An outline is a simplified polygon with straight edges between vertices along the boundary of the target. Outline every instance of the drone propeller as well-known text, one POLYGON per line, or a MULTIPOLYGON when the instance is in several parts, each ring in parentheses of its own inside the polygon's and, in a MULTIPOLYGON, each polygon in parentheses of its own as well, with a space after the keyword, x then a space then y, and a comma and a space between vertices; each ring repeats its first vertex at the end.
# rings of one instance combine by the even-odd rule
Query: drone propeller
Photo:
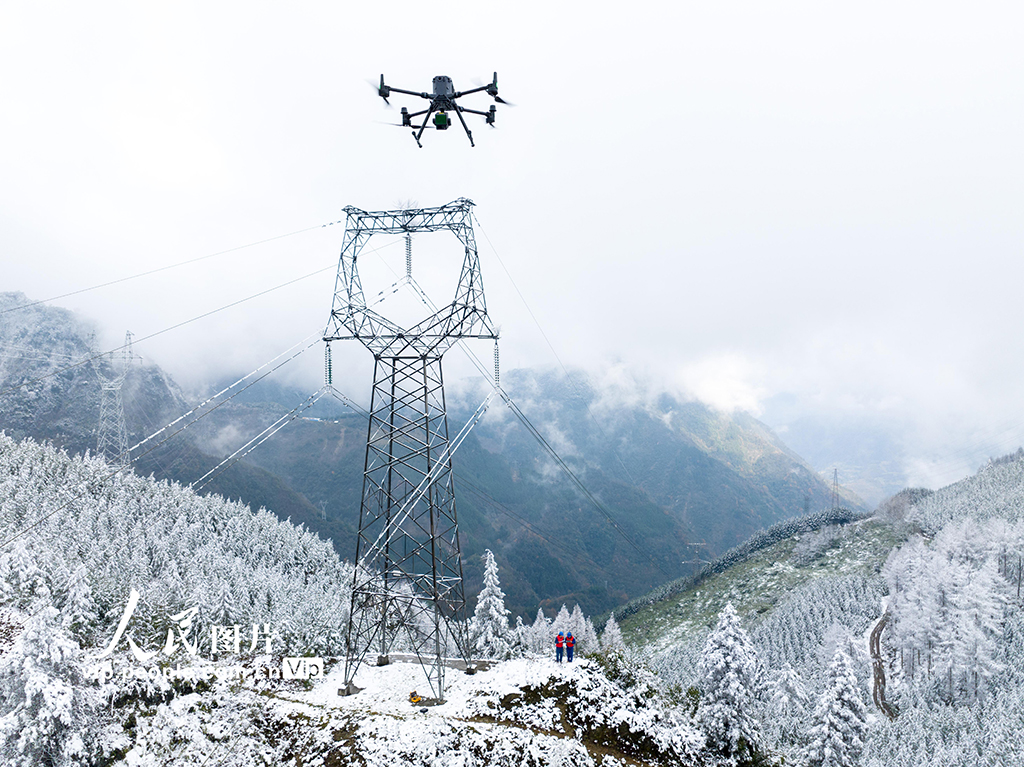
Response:
POLYGON ((498 96, 497 74, 495 71, 492 82, 485 86, 483 81, 479 78, 473 78, 471 81, 477 89, 482 89, 498 103, 511 107, 517 106, 513 103, 505 100, 498 96))
POLYGON ((388 100, 388 96, 390 96, 390 87, 384 84, 384 77, 382 73, 380 77, 380 81, 379 85, 374 81, 370 79, 365 80, 384 101, 387 108, 392 108, 388 100))
POLYGON ((497 73, 493 72, 493 81, 486 87, 486 92, 498 103, 512 107, 516 105, 503 99, 498 94, 498 88, 497 73))

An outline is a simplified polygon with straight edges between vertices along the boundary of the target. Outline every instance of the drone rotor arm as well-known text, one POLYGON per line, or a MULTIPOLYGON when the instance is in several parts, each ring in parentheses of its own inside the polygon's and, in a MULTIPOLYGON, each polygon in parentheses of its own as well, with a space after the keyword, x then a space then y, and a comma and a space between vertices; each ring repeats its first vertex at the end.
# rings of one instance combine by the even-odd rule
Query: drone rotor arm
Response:
POLYGON ((399 93, 403 94, 422 98, 427 99, 432 99, 433 95, 421 92, 415 92, 407 90, 389 86, 388 87, 391 93, 399 93))
POLYGON ((478 92, 485 91, 492 87, 490 84, 486 85, 459 92, 455 93, 451 98, 456 99, 466 95, 478 92))

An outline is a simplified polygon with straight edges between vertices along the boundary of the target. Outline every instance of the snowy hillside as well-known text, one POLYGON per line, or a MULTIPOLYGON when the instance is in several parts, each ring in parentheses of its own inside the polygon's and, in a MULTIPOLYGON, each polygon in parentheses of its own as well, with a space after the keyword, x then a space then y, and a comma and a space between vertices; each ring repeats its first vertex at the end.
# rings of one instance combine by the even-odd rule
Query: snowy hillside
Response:
POLYGON ((344 681, 343 640, 351 569, 319 538, 261 511, 132 474, 117 475, 102 461, 0 436, 0 756, 10 765, 318 764, 411 765, 571 764, 730 765, 1006 765, 1024 761, 1024 746, 1016 735, 1024 715, 1024 612, 1021 607, 1024 519, 1020 518, 1024 453, 994 462, 975 476, 937 492, 906 490, 868 519, 833 514, 773 527, 681 589, 637 601, 620 629, 610 620, 600 641, 580 608, 509 627, 494 556, 483 556, 486 588, 468 630, 482 661, 473 675, 450 671, 445 702, 411 699, 427 688, 422 671, 413 663, 360 667, 354 696, 337 694, 344 681), (551 657, 552 636, 570 628, 579 639, 575 664, 556 664, 551 657))
MULTIPOLYGON (((263 511, 252 513, 249 508, 214 496, 200 498, 187 489, 128 474, 117 475, 99 459, 75 457, 28 440, 19 443, 0 433, 0 632, 0 749, 5 764, 38 764, 41 753, 54 751, 57 765, 77 753, 94 755, 110 747, 104 723, 111 696, 90 682, 99 663, 113 673, 142 662, 186 662, 196 657, 239 653, 230 641, 215 654, 211 645, 214 627, 251 626, 259 641, 273 633, 272 653, 338 653, 348 608, 351 569, 339 560, 330 544, 263 511)), ((136 679, 148 695, 162 696, 161 688, 136 679)))
POLYGON ((973 476, 941 489, 919 500, 912 514, 930 533, 934 533, 950 522, 965 520, 981 521, 987 519, 998 519, 1014 522, 1024 519, 1024 452, 1019 451, 1003 458, 991 461, 973 476))
POLYGON ((309 690, 301 684, 241 686, 218 684, 205 693, 186 693, 159 707, 154 716, 136 719, 133 744, 123 761, 130 765, 201 764, 204 760, 225 765, 297 764, 308 765, 358 764, 374 767, 446 765, 515 767, 525 764, 560 765, 692 764, 702 741, 688 714, 660 706, 653 687, 638 683, 628 689, 607 677, 593 660, 561 665, 550 659, 529 658, 501 663, 471 676, 455 674, 444 704, 436 706, 410 702, 410 694, 423 685, 422 671, 413 663, 397 663, 381 668, 363 668, 355 680, 364 691, 349 697, 337 696, 344 677, 340 666, 309 690))
POLYGON ((978 474, 938 491, 906 491, 882 506, 874 518, 788 536, 682 591, 642 606, 622 621, 626 641, 649 656, 653 668, 665 681, 699 690, 703 677, 700 660, 716 615, 731 601, 750 634, 760 665, 757 701, 766 746, 789 762, 819 764, 811 746, 821 733, 818 719, 838 703, 830 680, 841 674, 833 662, 840 648, 848 658, 855 691, 848 696, 848 706, 868 705, 864 730, 847 732, 862 765, 1002 765, 1022 762, 1024 748, 1013 735, 1024 715, 1024 613, 1021 609, 1021 552, 1024 537, 1024 454, 1018 453, 987 465, 978 474), (877 657, 872 655, 871 637, 877 642, 877 657))
POLYGON ((570 757, 580 764, 619 764, 630 754, 672 762, 689 753, 701 739, 666 699, 663 687, 652 675, 619 674, 628 684, 612 681, 591 660, 558 667, 529 649, 546 650, 554 631, 574 631, 581 651, 598 649, 593 627, 578 608, 562 610, 553 622, 541 615, 534 626, 503 627, 501 640, 480 621, 507 620, 492 556, 488 561, 495 609, 479 610, 469 629, 481 653, 529 654, 531 659, 504 663, 470 677, 452 673, 447 702, 424 715, 407 700, 412 689, 426 689, 422 669, 410 663, 363 668, 355 682, 366 691, 340 699, 343 642, 352 572, 327 542, 270 514, 164 482, 118 473, 100 459, 77 456, 28 440, 17 442, 0 433, 0 763, 12 765, 219 764, 322 763, 353 756, 359 764, 433 763, 439 752, 468 764, 556 763, 570 757))
MULTIPOLYGON (((54 440, 77 451, 95 443, 95 429, 100 397, 97 375, 91 363, 65 370, 61 375, 50 375, 57 370, 86 360, 93 354, 94 330, 69 311, 40 305, 19 311, 9 311, 30 302, 24 294, 0 292, 0 312, 4 312, 0 330, 0 428, 19 437, 31 435, 38 439, 54 440)), ((95 365, 105 374, 110 374, 109 361, 98 359, 95 365)))
POLYGON ((330 544, 263 511, 252 513, 248 507, 215 496, 199 497, 187 488, 129 474, 117 475, 101 459, 74 457, 29 440, 17 443, 0 433, 0 535, 4 541, 18 536, 0 557, 6 597, 24 610, 46 597, 60 607, 76 638, 87 648, 106 640, 107 618, 120 615, 131 588, 144 593, 134 614, 137 635, 159 637, 167 630, 162 617, 198 605, 197 629, 205 630, 204 620, 245 623, 271 622, 281 627, 285 644, 328 653, 339 646, 337 631, 326 628, 344 622, 350 568, 339 560, 330 544))

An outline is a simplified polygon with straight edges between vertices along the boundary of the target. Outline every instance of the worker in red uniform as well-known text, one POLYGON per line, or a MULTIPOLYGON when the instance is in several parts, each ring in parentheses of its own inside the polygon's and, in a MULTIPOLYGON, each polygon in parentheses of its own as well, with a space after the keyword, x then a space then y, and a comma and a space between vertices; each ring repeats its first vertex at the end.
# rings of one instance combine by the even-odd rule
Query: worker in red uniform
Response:
POLYGON ((568 663, 573 661, 574 648, 576 640, 570 631, 565 638, 565 645, 568 663))
POLYGON ((563 658, 563 651, 565 639, 562 632, 559 632, 555 638, 556 662, 562 662, 563 658))

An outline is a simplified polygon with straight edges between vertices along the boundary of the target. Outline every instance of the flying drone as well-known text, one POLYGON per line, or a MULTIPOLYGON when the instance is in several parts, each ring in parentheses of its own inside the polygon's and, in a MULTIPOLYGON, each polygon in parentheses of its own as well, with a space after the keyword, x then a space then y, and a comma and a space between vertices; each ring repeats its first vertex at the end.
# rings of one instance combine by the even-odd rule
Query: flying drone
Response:
POLYGON ((385 85, 383 73, 376 91, 390 107, 388 97, 394 92, 418 97, 431 101, 427 109, 410 113, 406 107, 401 108, 401 123, 398 127, 413 127, 412 134, 418 146, 422 148, 421 137, 430 122, 438 130, 447 130, 452 124, 449 113, 455 113, 470 140, 471 146, 475 146, 471 132, 463 117, 463 112, 483 116, 487 125, 495 126, 496 108, 493 104, 487 112, 470 109, 457 104, 456 100, 464 96, 478 92, 487 92, 497 103, 512 106, 498 95, 497 73, 495 72, 491 83, 465 91, 455 92, 451 77, 440 75, 433 78, 433 93, 415 92, 385 85), (411 120, 424 114, 424 120, 417 130, 411 120))

